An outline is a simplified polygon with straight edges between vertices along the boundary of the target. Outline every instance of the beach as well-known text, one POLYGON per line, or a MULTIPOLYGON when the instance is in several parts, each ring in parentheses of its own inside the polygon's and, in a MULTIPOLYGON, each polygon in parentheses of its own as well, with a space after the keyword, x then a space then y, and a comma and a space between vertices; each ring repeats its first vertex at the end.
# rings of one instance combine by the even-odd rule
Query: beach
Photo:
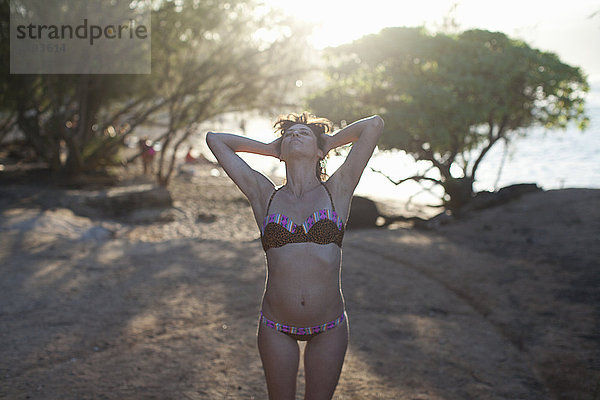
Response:
MULTIPOLYGON (((162 221, 133 223, 125 217, 111 219, 78 215, 69 210, 62 199, 74 191, 43 179, 5 180, 0 186, 0 399, 267 399, 267 392, 256 344, 256 329, 265 277, 265 257, 249 204, 225 174, 209 165, 176 176, 169 188, 175 204, 162 221)), ((469 213, 459 220, 430 229, 417 229, 406 223, 346 232, 343 249, 342 284, 350 326, 350 342, 335 399, 566 399, 595 400, 600 398, 600 189, 565 189, 534 192, 500 206, 469 213)), ((120 185, 151 184, 152 180, 133 170, 120 176, 120 185)), ((297 398, 303 398, 303 370, 300 366, 297 398)), ((386 203, 380 209, 393 210, 400 206, 386 203)))

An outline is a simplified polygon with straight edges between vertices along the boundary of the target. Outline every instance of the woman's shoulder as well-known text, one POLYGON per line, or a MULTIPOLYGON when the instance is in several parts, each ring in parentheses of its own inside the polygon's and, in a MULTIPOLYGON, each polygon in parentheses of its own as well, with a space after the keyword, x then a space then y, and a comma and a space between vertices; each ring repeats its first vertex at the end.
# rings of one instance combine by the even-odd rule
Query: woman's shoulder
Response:
POLYGON ((337 213, 345 220, 347 220, 347 212, 349 207, 353 192, 352 190, 348 190, 348 187, 344 187, 336 177, 335 174, 327 180, 323 182, 324 186, 325 186, 331 196, 332 203, 337 213))
POLYGON ((351 197, 353 192, 350 192, 351 188, 345 186, 339 178, 339 175, 334 174, 324 181, 322 183, 328 190, 334 198, 338 198, 351 197))
POLYGON ((277 189, 274 183, 270 179, 260 173, 257 177, 257 189, 255 198, 248 197, 249 203, 250 201, 252 207, 258 211, 264 211, 266 214, 267 208, 267 204, 275 193, 277 189))

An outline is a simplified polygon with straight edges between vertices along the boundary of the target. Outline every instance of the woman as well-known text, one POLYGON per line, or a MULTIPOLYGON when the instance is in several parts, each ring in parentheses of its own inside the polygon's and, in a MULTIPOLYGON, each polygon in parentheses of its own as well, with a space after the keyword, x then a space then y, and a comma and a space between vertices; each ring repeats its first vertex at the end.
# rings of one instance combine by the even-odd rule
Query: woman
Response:
POLYGON ((220 164, 249 200, 260 231, 267 262, 267 278, 258 327, 258 347, 263 365, 270 399, 295 399, 296 383, 299 361, 298 339, 307 341, 304 353, 305 381, 305 399, 331 399, 340 375, 348 341, 348 325, 340 283, 342 239, 354 190, 382 132, 383 120, 377 115, 357 121, 331 135, 331 121, 305 113, 280 116, 275 125, 282 136, 267 144, 245 137, 230 134, 208 132, 207 143, 220 164), (286 181, 282 187, 275 189, 274 184, 265 176, 249 167, 235 152, 247 152, 276 157, 286 164, 286 181), (323 181, 322 161, 330 150, 349 143, 354 143, 345 161, 328 180, 323 181))

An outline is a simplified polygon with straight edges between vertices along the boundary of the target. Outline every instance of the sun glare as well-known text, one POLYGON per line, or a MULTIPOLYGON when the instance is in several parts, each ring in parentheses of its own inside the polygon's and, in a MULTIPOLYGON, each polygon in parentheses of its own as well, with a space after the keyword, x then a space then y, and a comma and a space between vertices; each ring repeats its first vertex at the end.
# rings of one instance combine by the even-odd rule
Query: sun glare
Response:
POLYGON ((441 17, 449 11, 452 6, 452 2, 447 0, 434 0, 418 2, 413 2, 381 0, 372 0, 361 6, 353 5, 346 1, 333 0, 329 1, 315 0, 304 0, 299 12, 298 2, 290 0, 267 0, 268 4, 298 18, 302 21, 316 25, 311 39, 313 44, 318 48, 324 48, 330 46, 336 46, 353 40, 370 33, 376 33, 386 26, 414 26, 421 25, 433 20, 441 21, 441 17))
POLYGON ((323 48, 347 43, 367 34, 376 33, 385 27, 396 26, 425 26, 433 30, 441 28, 445 16, 455 18, 459 29, 479 28, 502 31, 508 34, 525 34, 549 24, 563 24, 576 15, 586 15, 597 9, 597 2, 590 0, 582 0, 565 8, 562 0, 530 1, 524 2, 520 0, 506 0, 502 2, 492 2, 477 0, 424 0, 419 2, 379 0, 374 0, 356 5, 346 1, 334 0, 327 1, 317 0, 304 0, 300 3, 296 0, 265 0, 267 5, 283 10, 287 14, 292 15, 305 22, 315 24, 311 41, 316 48, 323 48), (557 9, 563 10, 557 13, 557 9))

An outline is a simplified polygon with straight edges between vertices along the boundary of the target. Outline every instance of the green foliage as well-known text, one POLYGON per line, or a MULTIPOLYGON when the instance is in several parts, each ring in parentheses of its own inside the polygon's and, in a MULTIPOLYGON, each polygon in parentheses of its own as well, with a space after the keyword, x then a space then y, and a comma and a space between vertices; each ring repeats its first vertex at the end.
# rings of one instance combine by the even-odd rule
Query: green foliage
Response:
POLYGON ((308 61, 306 38, 308 31, 292 19, 273 12, 250 1, 237 0, 227 2, 183 1, 164 4, 162 8, 153 14, 153 25, 167 30, 157 38, 157 50, 153 51, 154 91, 160 99, 167 99, 167 128, 161 138, 163 150, 160 155, 158 176, 159 184, 167 185, 174 167, 176 150, 197 128, 198 124, 219 114, 250 109, 268 110, 295 101, 292 96, 295 81, 314 68, 308 61), (172 156, 168 159, 166 149, 173 149, 172 156))
MULTIPOLYGON (((336 121, 351 120, 378 112, 387 123, 379 146, 405 150, 417 160, 429 160, 440 173, 437 183, 444 187, 447 207, 458 209, 470 197, 477 167, 489 149, 500 139, 514 134, 519 130, 538 124, 551 128, 563 128, 573 120, 583 129, 588 122, 584 114, 584 95, 589 89, 581 69, 564 64, 555 54, 534 50, 523 42, 511 39, 502 33, 479 30, 469 30, 456 35, 439 34, 431 35, 422 28, 386 28, 378 34, 366 36, 352 43, 327 50, 329 66, 327 87, 309 99, 309 108, 321 115, 326 115, 336 121), (463 173, 455 177, 450 171, 450 166, 458 166, 463 173)), ((419 181, 423 176, 414 176, 419 181)))
MULTIPOLYGON (((0 98, 0 114, 7 118, 12 118, 40 159, 46 161, 51 169, 76 173, 92 170, 113 163, 116 150, 114 137, 108 134, 105 122, 112 105, 127 100, 143 86, 144 75, 99 75, 9 74, 10 57, 9 52, 9 20, 10 12, 8 0, 0 0, 1 32, 2 43, 0 50, 3 56, 0 65, 0 85, 3 94, 0 98), (60 159, 61 141, 68 150, 68 157, 64 166, 60 159)), ((75 7, 85 7, 84 3, 65 1, 63 6, 48 11, 41 2, 28 12, 37 13, 67 13, 73 11, 75 7)), ((0 126, 5 133, 11 126, 0 126)))
MULTIPOLYGON (((202 121, 222 113, 247 109, 274 107, 289 100, 288 93, 301 71, 310 68, 303 58, 305 29, 257 4, 254 0, 233 0, 226 2, 206 0, 153 0, 152 5, 152 73, 147 75, 9 75, 9 0, 0 0, 0 14, 2 18, 0 50, 3 55, 0 65, 0 130, 14 122, 25 135, 28 142, 38 155, 54 169, 77 173, 100 169, 117 161, 118 151, 125 138, 143 125, 157 122, 166 127, 162 142, 160 182, 166 185, 175 159, 162 172, 165 150, 177 147, 202 121), (66 165, 60 161, 61 142, 69 149, 66 165)), ((63 12, 70 12, 76 7, 85 7, 85 2, 65 1, 63 12)))

